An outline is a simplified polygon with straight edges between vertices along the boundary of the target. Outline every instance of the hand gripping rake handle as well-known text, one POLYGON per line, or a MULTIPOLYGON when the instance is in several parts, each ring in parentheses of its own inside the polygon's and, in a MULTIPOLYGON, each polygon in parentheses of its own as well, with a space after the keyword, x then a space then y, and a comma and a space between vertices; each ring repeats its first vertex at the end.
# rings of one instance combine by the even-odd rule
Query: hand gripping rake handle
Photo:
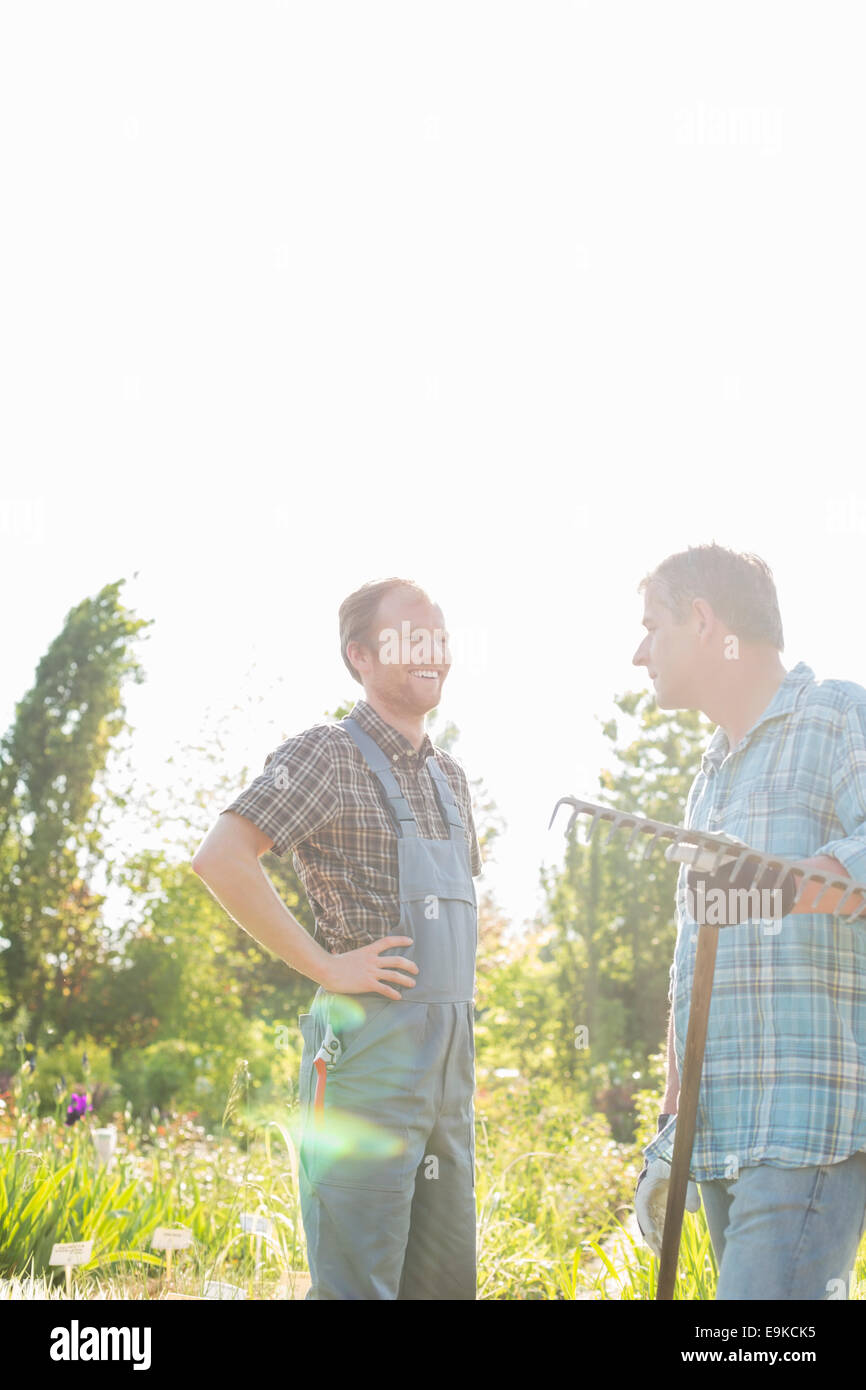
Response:
MULTIPOLYGON (((797 862, 758 852, 727 836, 677 826, 645 817, 629 814, 569 796, 559 799, 549 822, 550 829, 561 804, 574 808, 565 833, 571 832, 580 814, 591 816, 586 838, 588 843, 600 819, 612 823, 604 845, 622 830, 631 829, 627 849, 643 834, 647 839, 643 856, 645 860, 660 841, 670 841, 665 856, 669 861, 686 863, 703 872, 715 872, 721 865, 737 861, 730 880, 734 882, 748 858, 757 861, 750 876, 753 883, 767 868, 779 871, 775 886, 779 888, 792 871, 803 875, 792 906, 799 902, 808 881, 815 880, 826 885, 813 905, 814 910, 828 888, 845 887, 845 891, 836 908, 837 914, 853 894, 866 895, 866 884, 811 869, 799 869, 797 862)), ((668 1192, 656 1300, 673 1300, 685 1203, 693 1145, 719 928, 711 924, 700 924, 699 929, 668 1192)))

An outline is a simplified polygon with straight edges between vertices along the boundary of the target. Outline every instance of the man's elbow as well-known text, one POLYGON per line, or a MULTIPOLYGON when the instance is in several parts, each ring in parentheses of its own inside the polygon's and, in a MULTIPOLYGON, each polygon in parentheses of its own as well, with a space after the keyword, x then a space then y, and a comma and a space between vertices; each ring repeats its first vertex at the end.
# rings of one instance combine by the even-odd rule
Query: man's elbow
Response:
POLYGON ((213 846, 206 839, 196 851, 190 863, 194 872, 205 881, 213 875, 217 861, 220 857, 225 858, 225 854, 220 855, 213 846))
POLYGON ((205 879, 207 875, 207 870, 206 866, 209 862, 205 855, 199 849, 190 861, 193 872, 202 879, 205 879))
POLYGON ((218 872, 249 864, 255 865, 262 854, 271 848, 274 842, 271 837, 246 818, 231 812, 224 812, 218 819, 201 844, 190 862, 194 872, 206 882, 210 882, 218 872))

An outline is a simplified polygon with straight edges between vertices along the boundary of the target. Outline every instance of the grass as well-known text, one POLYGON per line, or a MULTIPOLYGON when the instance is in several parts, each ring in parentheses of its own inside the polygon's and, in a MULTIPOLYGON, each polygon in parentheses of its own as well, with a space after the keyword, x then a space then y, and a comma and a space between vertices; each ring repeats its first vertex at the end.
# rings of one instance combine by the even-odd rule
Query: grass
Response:
MULTIPOLYGON (((169 1291, 201 1297, 209 1281, 221 1281, 239 1296, 260 1300, 291 1298, 293 1273, 306 1269, 292 1114, 248 1128, 240 1146, 229 1134, 208 1134, 187 1114, 162 1123, 136 1123, 117 1113, 118 1149, 110 1169, 97 1161, 86 1118, 70 1129, 54 1118, 23 1117, 0 1150, 0 1299, 66 1298, 64 1271, 47 1263, 53 1243, 93 1239, 93 1259, 73 1272, 73 1297, 101 1299, 154 1299, 169 1291), (170 1285, 164 1254, 149 1245, 157 1226, 181 1224, 193 1231, 193 1247, 173 1253, 170 1285), (258 1240, 239 1229, 242 1211, 268 1215, 273 1233, 258 1240)), ((573 1103, 560 1099, 534 1100, 526 1088, 509 1084, 480 1094, 477 1108, 476 1187, 478 1218, 478 1298, 482 1300, 653 1300, 659 1264, 637 1235, 631 1212, 632 1194, 641 1158, 637 1146, 614 1143, 603 1116, 576 1116, 573 1103)), ((715 1293, 717 1270, 703 1211, 685 1216, 675 1299, 711 1300, 715 1293)), ((866 1295, 866 1257, 861 1246, 851 1298, 866 1295)))

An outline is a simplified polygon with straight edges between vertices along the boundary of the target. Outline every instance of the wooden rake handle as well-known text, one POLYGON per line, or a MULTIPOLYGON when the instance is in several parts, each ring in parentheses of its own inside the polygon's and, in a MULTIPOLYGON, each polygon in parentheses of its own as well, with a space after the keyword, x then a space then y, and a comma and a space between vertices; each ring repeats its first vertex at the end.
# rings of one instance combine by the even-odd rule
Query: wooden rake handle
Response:
POLYGON ((718 926, 701 925, 699 929, 681 1083, 679 1095, 671 1170, 665 1214, 656 1301, 672 1300, 676 1280, 679 1250, 691 1159, 718 940, 718 926))

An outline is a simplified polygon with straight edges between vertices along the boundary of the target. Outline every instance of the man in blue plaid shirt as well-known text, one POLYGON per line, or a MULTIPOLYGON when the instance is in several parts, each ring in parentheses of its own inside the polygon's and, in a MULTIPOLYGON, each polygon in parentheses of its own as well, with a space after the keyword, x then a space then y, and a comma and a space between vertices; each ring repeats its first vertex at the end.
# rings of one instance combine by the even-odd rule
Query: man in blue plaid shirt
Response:
MULTIPOLYGON (((790 901, 801 880, 793 878, 783 907, 757 920, 728 917, 737 924, 720 928, 690 1176, 699 1185, 719 1270, 717 1299, 846 1299, 866 1221, 866 924, 863 897, 854 894, 836 911, 844 892, 811 882, 793 910, 790 901)), ((866 882, 866 688, 846 680, 818 680, 803 661, 786 672, 780 660, 784 637, 771 571, 757 558, 712 545, 693 548, 664 560, 643 582, 646 634, 632 661, 649 669, 660 708, 698 708, 717 724, 689 794, 684 825, 736 837, 754 848, 831 873, 866 882)), ((657 1183, 669 1174, 700 915, 697 878, 682 865, 677 888, 678 935, 671 975, 667 1086, 657 1136, 646 1148, 647 1174, 657 1183)), ((720 877, 703 879, 704 899, 720 877)), ((647 1240, 658 1254, 657 1226, 647 1240)))

